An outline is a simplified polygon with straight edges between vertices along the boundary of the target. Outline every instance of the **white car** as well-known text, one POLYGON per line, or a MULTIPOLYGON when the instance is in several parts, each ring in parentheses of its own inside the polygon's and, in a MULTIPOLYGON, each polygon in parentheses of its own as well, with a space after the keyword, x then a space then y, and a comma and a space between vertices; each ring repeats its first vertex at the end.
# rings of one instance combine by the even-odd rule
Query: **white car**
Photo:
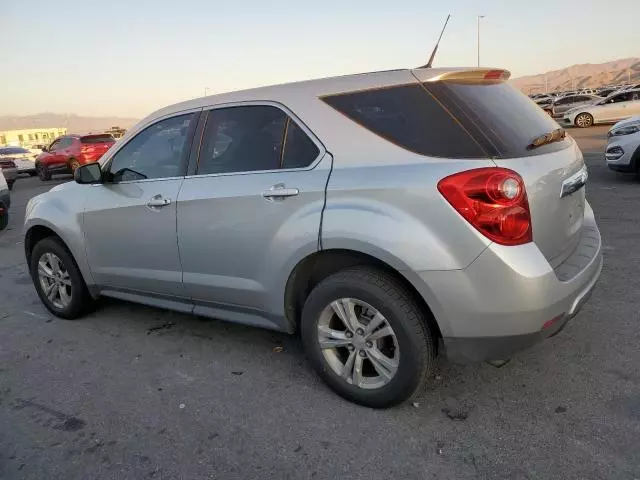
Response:
POLYGON ((612 170, 620 172, 634 173, 639 176, 640 156, 640 115, 617 123, 608 131, 608 142, 605 151, 605 156, 608 167, 612 170))
POLYGON ((640 115, 640 89, 633 89, 614 93, 592 105, 584 105, 570 110, 565 113, 562 119, 557 122, 564 126, 574 126, 582 128, 589 127, 595 124, 606 123, 612 123, 629 118, 636 115, 640 115))
POLYGON ((35 177, 36 172, 35 161, 37 154, 35 154, 28 149, 20 147, 4 147, 0 149, 0 159, 5 160, 12 160, 15 164, 18 170, 18 173, 25 173, 35 177))

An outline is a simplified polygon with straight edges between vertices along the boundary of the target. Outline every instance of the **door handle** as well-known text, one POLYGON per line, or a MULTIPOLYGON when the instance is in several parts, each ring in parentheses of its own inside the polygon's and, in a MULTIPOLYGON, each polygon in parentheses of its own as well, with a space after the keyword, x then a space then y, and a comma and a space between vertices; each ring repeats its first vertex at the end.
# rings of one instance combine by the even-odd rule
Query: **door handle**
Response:
POLYGON ((295 188, 288 188, 283 184, 275 184, 268 190, 262 193, 263 197, 270 199, 271 198, 288 197, 295 196, 299 194, 299 189, 295 188))
POLYGON ((149 207, 154 208, 160 208, 171 204, 171 200, 167 198, 163 198, 162 196, 158 194, 153 197, 148 201, 146 205, 149 207))

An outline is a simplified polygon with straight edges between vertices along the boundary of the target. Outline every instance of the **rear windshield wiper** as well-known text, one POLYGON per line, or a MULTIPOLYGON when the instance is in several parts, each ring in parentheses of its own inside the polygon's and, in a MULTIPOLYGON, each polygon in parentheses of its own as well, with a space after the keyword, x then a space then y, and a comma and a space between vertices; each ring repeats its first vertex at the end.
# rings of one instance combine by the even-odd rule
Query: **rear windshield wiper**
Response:
POLYGON ((565 139, 566 135, 566 131, 562 128, 557 129, 552 131, 541 135, 537 137, 527 146, 527 150, 532 150, 539 147, 555 142, 565 139))

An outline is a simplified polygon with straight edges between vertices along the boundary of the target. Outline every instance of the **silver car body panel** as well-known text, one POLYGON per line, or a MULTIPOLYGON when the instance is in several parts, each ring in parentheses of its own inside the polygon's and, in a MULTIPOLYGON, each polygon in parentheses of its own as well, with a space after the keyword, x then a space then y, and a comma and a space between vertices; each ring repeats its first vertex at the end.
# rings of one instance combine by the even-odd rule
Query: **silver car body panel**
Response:
POLYGON ((66 184, 28 202, 25 229, 39 224, 52 229, 68 244, 88 285, 102 294, 166 308, 292 332, 293 326, 285 318, 284 294, 288 278, 301 261, 321 250, 349 250, 377 258, 404 276, 426 300, 445 338, 502 336, 539 332, 552 315, 574 315, 598 276, 601 263, 601 248, 597 228, 582 187, 562 197, 562 184, 585 168, 582 155, 573 141, 569 148, 548 154, 511 159, 453 159, 427 157, 404 150, 345 117, 318 98, 326 95, 423 81, 452 69, 424 69, 417 71, 402 70, 341 77, 243 91, 191 100, 156 111, 127 132, 99 161, 103 166, 142 129, 162 118, 225 106, 267 103, 284 108, 316 141, 321 151, 315 163, 304 169, 187 176, 179 178, 96 185, 66 184), (492 243, 459 215, 437 190, 438 180, 461 171, 495 165, 517 171, 525 181, 533 225, 533 242, 512 248, 492 243), (583 245, 593 244, 587 261, 573 276, 559 273, 583 245), (145 204, 158 194, 172 202, 156 211, 145 204), (292 193, 284 197, 264 196, 276 185, 292 193), (590 241, 582 239, 589 229, 590 241))

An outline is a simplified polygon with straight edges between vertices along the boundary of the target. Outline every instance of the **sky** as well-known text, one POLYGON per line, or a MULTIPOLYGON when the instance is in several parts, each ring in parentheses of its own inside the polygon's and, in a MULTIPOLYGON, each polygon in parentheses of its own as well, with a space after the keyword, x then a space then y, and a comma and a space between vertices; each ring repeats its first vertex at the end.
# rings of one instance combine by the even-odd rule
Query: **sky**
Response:
POLYGON ((0 115, 25 115, 43 112, 70 113, 92 116, 118 116, 141 117, 166 105, 208 94, 292 81, 377 70, 414 67, 426 63, 447 14, 452 15, 433 66, 475 66, 477 61, 477 15, 485 15, 481 20, 481 65, 510 69, 513 78, 582 63, 598 63, 640 55, 640 0, 617 0, 611 3, 598 0, 418 0, 270 0, 83 0, 0 0, 0 115))

